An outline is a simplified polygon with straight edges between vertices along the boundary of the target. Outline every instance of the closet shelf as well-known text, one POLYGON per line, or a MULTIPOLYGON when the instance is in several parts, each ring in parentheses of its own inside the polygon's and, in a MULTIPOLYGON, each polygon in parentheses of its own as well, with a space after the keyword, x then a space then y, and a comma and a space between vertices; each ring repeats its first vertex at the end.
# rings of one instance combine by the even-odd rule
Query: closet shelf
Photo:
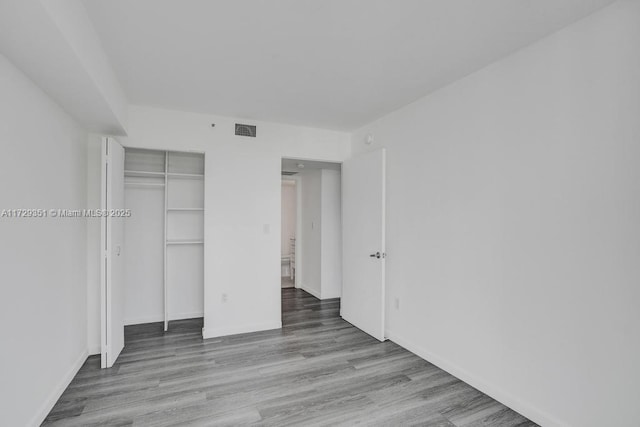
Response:
POLYGON ((167 245, 193 245, 202 244, 205 242, 202 240, 167 240, 167 245))
POLYGON ((204 178, 204 174, 183 173, 168 172, 167 175, 169 177, 175 178, 196 179, 200 179, 204 178))
POLYGON ((134 177, 164 177, 166 173, 162 172, 141 171, 135 170, 125 170, 124 172, 125 176, 134 177))
POLYGON ((165 184, 163 183, 140 182, 139 182, 125 181, 124 185, 128 186, 132 186, 151 187, 156 187, 161 188, 165 187, 165 184))

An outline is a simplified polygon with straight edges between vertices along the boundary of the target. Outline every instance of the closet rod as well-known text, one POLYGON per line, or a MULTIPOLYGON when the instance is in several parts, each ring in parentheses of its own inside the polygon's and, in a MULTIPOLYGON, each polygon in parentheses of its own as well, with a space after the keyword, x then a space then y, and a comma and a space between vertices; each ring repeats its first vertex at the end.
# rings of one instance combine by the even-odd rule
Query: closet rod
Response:
POLYGON ((193 245, 204 244, 204 240, 176 240, 172 241, 167 241, 167 245, 193 245))

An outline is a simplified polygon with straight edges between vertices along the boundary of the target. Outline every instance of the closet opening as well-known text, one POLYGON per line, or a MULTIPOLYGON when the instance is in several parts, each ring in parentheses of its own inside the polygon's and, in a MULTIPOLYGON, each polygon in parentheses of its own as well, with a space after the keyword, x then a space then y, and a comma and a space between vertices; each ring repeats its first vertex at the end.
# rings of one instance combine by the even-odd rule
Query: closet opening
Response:
POLYGON ((281 254, 280 263, 282 296, 292 288, 299 288, 320 299, 340 298, 342 290, 342 223, 341 200, 341 163, 283 158, 281 168, 281 254))
POLYGON ((134 325, 159 322, 165 331, 169 330, 173 321, 204 317, 204 153, 151 150, 125 147, 124 170, 124 189, 125 207, 131 211, 131 217, 124 222, 124 325, 134 325))

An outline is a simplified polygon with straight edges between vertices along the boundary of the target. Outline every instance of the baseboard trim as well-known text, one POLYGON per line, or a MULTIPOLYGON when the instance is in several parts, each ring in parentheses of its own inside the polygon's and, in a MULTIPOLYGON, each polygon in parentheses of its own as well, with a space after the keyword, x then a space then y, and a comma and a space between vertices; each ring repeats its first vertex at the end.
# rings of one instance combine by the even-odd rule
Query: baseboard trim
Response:
POLYGON ((339 294, 334 294, 332 295, 325 295, 321 298, 319 299, 323 300, 332 299, 341 298, 341 295, 339 294))
POLYGON ((282 324, 280 320, 276 322, 271 322, 255 324, 251 324, 227 328, 203 328, 202 331, 203 339, 206 339, 246 333, 257 332, 267 330, 282 329, 282 324))
POLYGON ((300 288, 310 294, 319 299, 322 299, 321 296, 320 292, 318 292, 305 286, 304 284, 301 284, 300 288))
POLYGON ((101 348, 100 346, 97 346, 93 347, 89 347, 88 352, 88 356, 97 355, 101 354, 101 348))
POLYGON ((86 360, 88 356, 88 351, 84 350, 80 355, 55 389, 50 394, 35 415, 27 425, 36 427, 42 424, 61 396, 71 382, 86 360))
POLYGON ((181 313, 174 315, 172 315, 169 319, 169 321, 180 320, 199 318, 203 318, 204 316, 204 312, 200 311, 198 312, 189 312, 181 313))
POLYGON ((451 363, 422 347, 414 345, 407 340, 387 330, 386 337, 390 340, 427 361, 433 364, 491 397, 540 425, 548 427, 566 427, 569 425, 561 421, 547 413, 527 403, 489 382, 477 376, 472 374, 456 365, 451 363))
MULTIPOLYGON (((153 316, 139 317, 125 320, 124 325, 126 326, 143 324, 150 323, 164 322, 164 318, 161 314, 160 316, 153 316)), ((200 311, 201 312, 191 312, 181 313, 173 315, 169 318, 169 321, 196 318, 200 318, 204 316, 204 313, 200 311)))
POLYGON ((138 317, 124 320, 124 326, 128 326, 141 324, 152 323, 163 322, 165 317, 161 316, 146 316, 144 317, 138 317))

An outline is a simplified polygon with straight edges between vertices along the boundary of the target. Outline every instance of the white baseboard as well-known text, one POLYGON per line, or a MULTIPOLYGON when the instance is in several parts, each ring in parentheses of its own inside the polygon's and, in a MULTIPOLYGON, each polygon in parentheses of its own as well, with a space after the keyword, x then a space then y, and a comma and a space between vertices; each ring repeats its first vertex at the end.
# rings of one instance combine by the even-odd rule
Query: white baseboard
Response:
MULTIPOLYGON (((162 314, 158 316, 146 316, 127 319, 124 321, 124 325, 126 326, 142 324, 151 323, 164 322, 164 318, 162 314)), ((170 316, 169 321, 187 319, 196 318, 200 318, 204 316, 204 312, 201 311, 197 312, 190 312, 174 314, 170 316)))
POLYGON ((204 316, 204 312, 200 311, 196 312, 186 312, 172 315, 169 317, 169 321, 180 320, 199 318, 203 318, 204 316))
POLYGON ((300 289, 301 289, 307 292, 315 297, 319 299, 322 299, 320 293, 308 287, 303 284, 301 284, 300 289))
POLYGON ((463 381, 540 425, 548 427, 567 427, 568 424, 561 422, 556 418, 524 401, 508 393, 491 383, 474 375, 454 364, 447 361, 422 347, 411 344, 409 341, 391 332, 386 332, 386 337, 390 340, 463 381))
POLYGON ((161 315, 159 316, 144 316, 132 318, 125 319, 124 321, 124 325, 126 326, 142 324, 151 323, 163 322, 165 318, 161 315))
POLYGON ((101 348, 99 345, 94 347, 89 347, 88 351, 88 355, 90 356, 93 355, 97 355, 101 354, 101 348))
POLYGON ((341 298, 341 295, 323 295, 319 292, 308 287, 303 284, 300 284, 299 289, 301 289, 307 292, 317 298, 321 300, 339 298, 341 298))
POLYGON ((61 380, 57 387, 53 390, 28 424, 30 426, 40 426, 75 376, 86 360, 88 356, 88 351, 84 350, 77 359, 61 380))
POLYGON ((335 294, 331 295, 323 295, 320 299, 324 300, 329 299, 341 298, 341 295, 339 294, 335 294))
POLYGON ((231 335, 255 332, 267 330, 282 329, 282 324, 280 320, 276 322, 268 322, 264 323, 243 325, 235 327, 223 328, 202 328, 203 339, 213 338, 231 335))

